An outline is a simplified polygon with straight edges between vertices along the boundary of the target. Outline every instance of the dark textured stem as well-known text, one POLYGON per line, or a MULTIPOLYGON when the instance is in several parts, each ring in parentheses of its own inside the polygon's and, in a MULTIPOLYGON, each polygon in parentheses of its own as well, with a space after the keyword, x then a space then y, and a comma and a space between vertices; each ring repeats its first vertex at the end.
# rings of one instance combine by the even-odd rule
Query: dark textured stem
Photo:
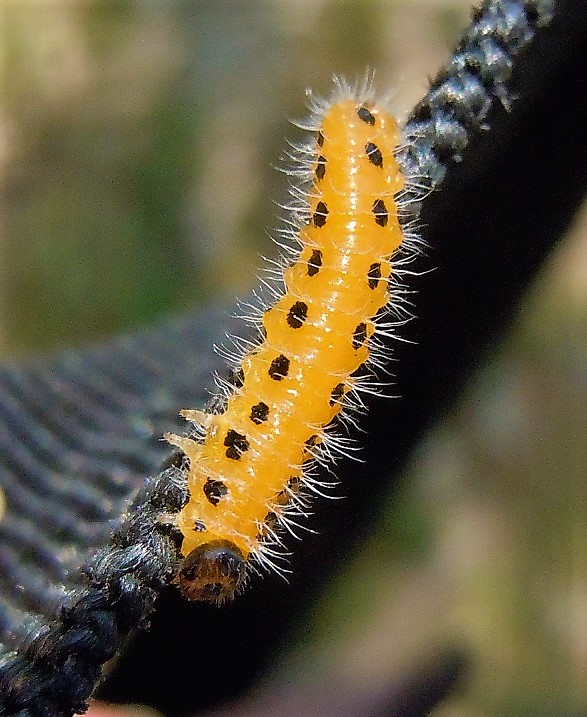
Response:
POLYGON ((511 84, 512 73, 517 57, 535 37, 537 30, 551 22, 554 11, 554 0, 486 0, 478 11, 474 12, 473 22, 459 43, 450 61, 436 76, 427 95, 418 103, 409 117, 404 130, 405 147, 398 155, 407 176, 417 179, 423 189, 437 188, 453 163, 462 161, 462 154, 480 131, 489 129, 487 118, 492 107, 498 101, 508 110, 515 98, 515 91, 511 84))

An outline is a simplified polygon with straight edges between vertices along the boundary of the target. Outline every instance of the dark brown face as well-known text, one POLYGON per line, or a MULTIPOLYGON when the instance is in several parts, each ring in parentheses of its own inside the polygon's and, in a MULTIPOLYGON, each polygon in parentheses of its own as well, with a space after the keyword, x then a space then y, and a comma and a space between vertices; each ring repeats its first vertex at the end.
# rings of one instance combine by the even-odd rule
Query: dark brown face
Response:
POLYGON ((219 604, 234 597, 246 583, 246 562, 242 554, 235 544, 229 541, 218 540, 206 543, 193 550, 182 562, 176 580, 183 595, 190 600, 211 602, 219 604))

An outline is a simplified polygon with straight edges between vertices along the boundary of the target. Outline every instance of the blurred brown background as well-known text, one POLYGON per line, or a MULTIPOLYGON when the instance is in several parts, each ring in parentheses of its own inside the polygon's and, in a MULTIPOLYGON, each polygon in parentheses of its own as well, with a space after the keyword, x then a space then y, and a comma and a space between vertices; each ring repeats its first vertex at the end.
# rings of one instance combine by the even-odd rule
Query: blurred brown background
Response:
MULTIPOLYGON (((305 115, 304 88, 327 94, 334 71, 354 79, 373 67, 380 92, 396 89, 393 102, 400 116, 420 97, 468 20, 469 2, 462 0, 391 0, 387 2, 329 1, 111 2, 0 2, 0 353, 6 358, 77 344, 141 325, 199 302, 245 294, 256 281, 259 253, 275 253, 266 232, 279 223, 276 202, 285 197, 285 178, 273 169, 288 139, 300 136, 287 120, 305 115)), ((507 340, 500 339, 451 416, 421 444, 399 493, 390 498, 388 513, 360 554, 298 625, 298 643, 267 680, 313 680, 336 669, 350 689, 401 674, 433 643, 459 642, 471 650, 474 668, 463 691, 435 712, 436 717, 587 715, 587 457, 587 213, 586 209, 529 290, 507 340)))

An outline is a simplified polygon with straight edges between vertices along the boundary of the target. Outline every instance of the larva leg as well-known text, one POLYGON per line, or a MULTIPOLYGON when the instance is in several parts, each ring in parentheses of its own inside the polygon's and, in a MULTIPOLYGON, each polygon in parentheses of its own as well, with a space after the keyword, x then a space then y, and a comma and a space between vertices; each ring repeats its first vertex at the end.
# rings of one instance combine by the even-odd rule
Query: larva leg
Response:
POLYGON ((188 409, 180 411, 180 415, 184 418, 192 423, 196 424, 205 428, 210 424, 211 416, 215 414, 205 413, 207 412, 194 409, 188 409))
POLYGON ((196 456, 201 450, 198 444, 193 439, 175 434, 169 433, 165 433, 163 437, 169 443, 181 449, 190 459, 196 456))

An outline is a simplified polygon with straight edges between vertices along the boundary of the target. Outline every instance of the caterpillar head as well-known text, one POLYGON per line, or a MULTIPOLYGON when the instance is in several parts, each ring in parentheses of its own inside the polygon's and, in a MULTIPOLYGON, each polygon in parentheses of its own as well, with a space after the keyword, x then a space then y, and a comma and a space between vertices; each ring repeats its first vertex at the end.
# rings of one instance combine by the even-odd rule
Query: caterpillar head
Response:
POLYGON ((183 595, 189 600, 211 602, 219 605, 228 600, 232 599, 243 587, 246 581, 246 562, 239 548, 229 540, 214 540, 199 546, 188 554, 182 561, 175 581, 178 585, 183 595))

